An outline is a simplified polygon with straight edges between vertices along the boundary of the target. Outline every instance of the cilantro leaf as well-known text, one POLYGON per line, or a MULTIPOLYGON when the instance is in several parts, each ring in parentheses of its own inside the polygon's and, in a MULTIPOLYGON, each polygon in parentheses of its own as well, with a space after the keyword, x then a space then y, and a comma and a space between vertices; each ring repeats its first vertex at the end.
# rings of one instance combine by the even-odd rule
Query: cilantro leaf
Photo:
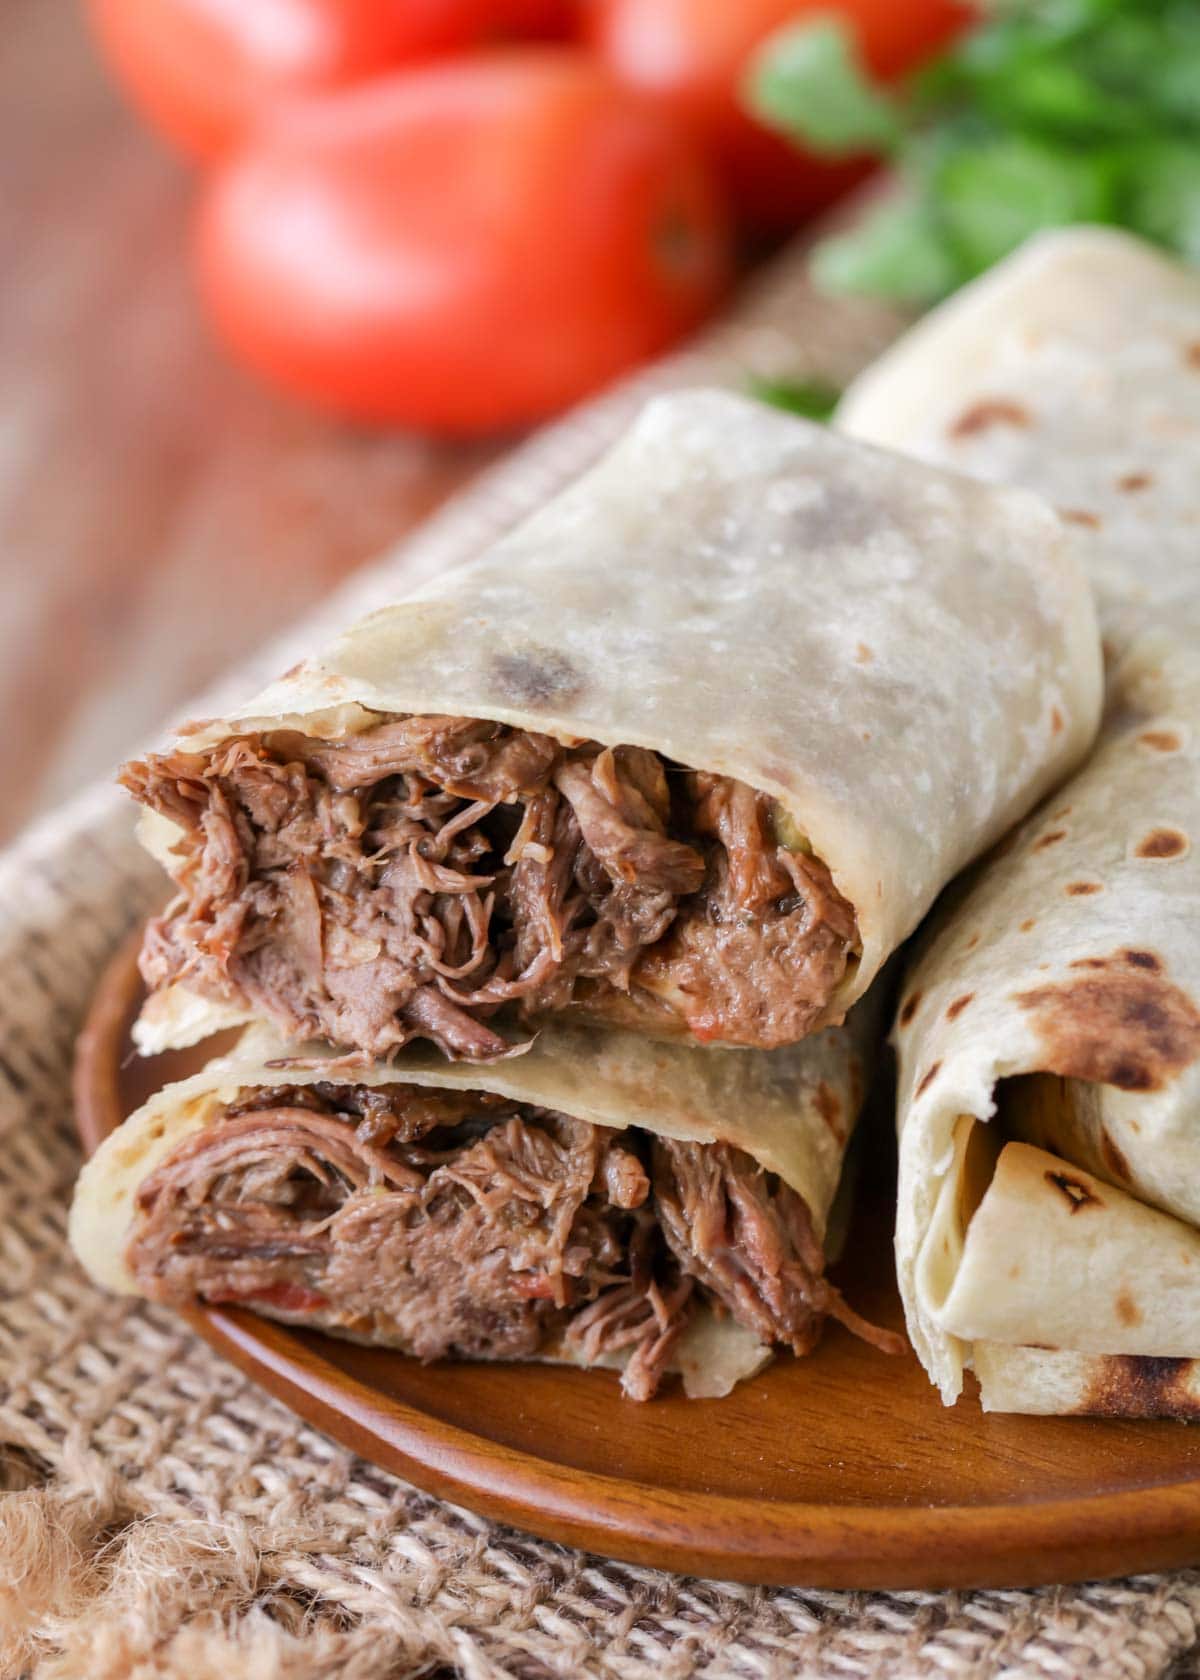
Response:
POLYGON ((743 88, 749 109, 768 126, 824 155, 839 156, 865 151, 889 151, 901 136, 901 121, 892 98, 873 86, 858 57, 855 41, 843 19, 831 16, 784 28, 769 36, 750 61, 743 88))
POLYGON ((982 271, 1039 230, 1069 223, 1111 221, 1115 206, 1115 178, 1111 160, 1104 152, 1072 150, 1020 135, 1002 136, 961 148, 942 161, 932 182, 933 196, 940 209, 942 225, 968 276, 982 271))
POLYGON ((918 195, 881 203, 846 234, 825 239, 814 251, 811 268, 814 281, 823 291, 855 293, 889 299, 905 305, 923 306, 939 299, 970 276, 949 242, 933 208, 918 195))
POLYGON ((788 412, 816 421, 827 421, 831 416, 842 394, 834 387, 821 379, 802 379, 778 378, 751 374, 747 380, 748 392, 761 401, 788 412))
POLYGON ((869 213, 855 229, 822 242, 813 255, 814 274, 829 289, 865 292, 907 304, 931 302, 985 269, 1041 228, 1081 222, 1120 224, 1200 263, 1200 4, 1186 0, 996 0, 974 29, 898 89, 881 90, 864 73, 848 25, 832 17, 813 18, 770 37, 751 64, 744 96, 760 119, 814 151, 832 153, 873 150, 893 157, 904 185, 902 195, 869 213))

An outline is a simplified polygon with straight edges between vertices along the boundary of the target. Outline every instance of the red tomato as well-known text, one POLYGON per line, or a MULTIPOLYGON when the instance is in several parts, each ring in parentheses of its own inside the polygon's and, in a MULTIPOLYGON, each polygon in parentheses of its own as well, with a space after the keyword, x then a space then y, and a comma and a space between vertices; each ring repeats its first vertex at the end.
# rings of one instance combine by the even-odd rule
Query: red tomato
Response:
POLYGON ((866 163, 813 158, 755 122, 739 104, 739 81, 754 48, 777 29, 807 17, 839 12, 855 28, 865 61, 881 77, 896 77, 913 68, 978 15, 964 0, 848 0, 837 6, 826 0, 590 0, 587 25, 588 41, 625 84, 652 95, 688 122, 723 166, 737 211, 746 220, 761 226, 788 227, 831 200, 864 175, 866 163))
POLYGON ((203 158, 218 156, 241 138, 266 104, 282 96, 347 85, 401 64, 468 47, 483 41, 535 34, 564 36, 572 20, 575 0, 87 0, 95 33, 125 90, 150 124, 188 153, 203 158))
POLYGON ((210 184, 198 225, 201 286, 219 333, 248 364, 297 393, 349 415, 463 435, 530 422, 579 398, 681 335, 707 314, 728 276, 728 244, 719 199, 706 168, 672 119, 613 83, 590 59, 569 49, 529 48, 428 66, 284 110, 210 184))

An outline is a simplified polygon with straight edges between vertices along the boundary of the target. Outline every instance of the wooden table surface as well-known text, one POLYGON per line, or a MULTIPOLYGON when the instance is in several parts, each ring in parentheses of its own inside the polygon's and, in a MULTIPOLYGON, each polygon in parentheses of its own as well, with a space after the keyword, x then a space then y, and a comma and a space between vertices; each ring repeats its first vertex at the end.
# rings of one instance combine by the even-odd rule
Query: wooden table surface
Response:
POLYGON ((413 436, 364 434, 277 399, 228 364, 206 334, 190 291, 186 252, 193 179, 121 107, 97 64, 75 0, 4 0, 0 67, 0 702, 17 725, 0 733, 0 839, 83 783, 112 769, 125 749, 166 720, 217 671, 302 612, 354 568, 421 519, 496 454, 502 445, 443 447, 413 436))

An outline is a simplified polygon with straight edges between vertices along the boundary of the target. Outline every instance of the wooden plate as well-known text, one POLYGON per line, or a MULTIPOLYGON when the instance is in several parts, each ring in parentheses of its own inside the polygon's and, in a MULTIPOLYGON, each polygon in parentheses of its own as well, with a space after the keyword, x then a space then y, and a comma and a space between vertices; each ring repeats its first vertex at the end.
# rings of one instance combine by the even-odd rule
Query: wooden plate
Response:
MULTIPOLYGON (((973 1396, 945 1411, 914 1358, 886 1359, 832 1325, 816 1354, 803 1362, 784 1358, 722 1402, 689 1402, 673 1393, 642 1406, 623 1400, 609 1373, 532 1366, 430 1365, 275 1325, 240 1309, 210 1308, 186 1315, 201 1335, 309 1421, 340 1442, 427 1490, 541 1535, 629 1561, 751 1583, 899 1589, 1041 1584, 1180 1565, 1200 1560, 1200 1429, 1181 1424, 983 1416, 973 1396)), ((198 1051, 146 1061, 130 1058, 129 1026, 141 995, 131 945, 114 961, 97 994, 77 1051, 76 1091, 79 1131, 89 1151, 161 1083, 197 1070, 198 1051)), ((837 1278, 857 1307, 893 1326, 901 1322, 891 1265, 889 1189, 869 1175, 837 1278)))

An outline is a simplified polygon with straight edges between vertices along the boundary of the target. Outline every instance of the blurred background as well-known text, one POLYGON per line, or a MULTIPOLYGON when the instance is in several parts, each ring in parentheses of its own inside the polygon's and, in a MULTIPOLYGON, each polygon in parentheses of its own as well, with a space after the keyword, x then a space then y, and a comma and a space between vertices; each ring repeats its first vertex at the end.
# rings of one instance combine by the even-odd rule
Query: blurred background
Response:
MULTIPOLYGON (((700 328, 770 253, 881 168, 891 175, 847 232, 817 240, 812 264, 819 285, 920 309, 981 272, 1037 228, 1075 220, 1124 224, 1194 260, 1200 258, 1200 0, 1014 0, 977 9, 965 0, 70 0, 6 0, 0 73, 0 683, 17 728, 0 735, 0 838, 117 762, 203 685, 424 517, 527 431, 700 328)), ((837 393, 788 383, 758 390, 763 399, 823 419, 837 393)))

